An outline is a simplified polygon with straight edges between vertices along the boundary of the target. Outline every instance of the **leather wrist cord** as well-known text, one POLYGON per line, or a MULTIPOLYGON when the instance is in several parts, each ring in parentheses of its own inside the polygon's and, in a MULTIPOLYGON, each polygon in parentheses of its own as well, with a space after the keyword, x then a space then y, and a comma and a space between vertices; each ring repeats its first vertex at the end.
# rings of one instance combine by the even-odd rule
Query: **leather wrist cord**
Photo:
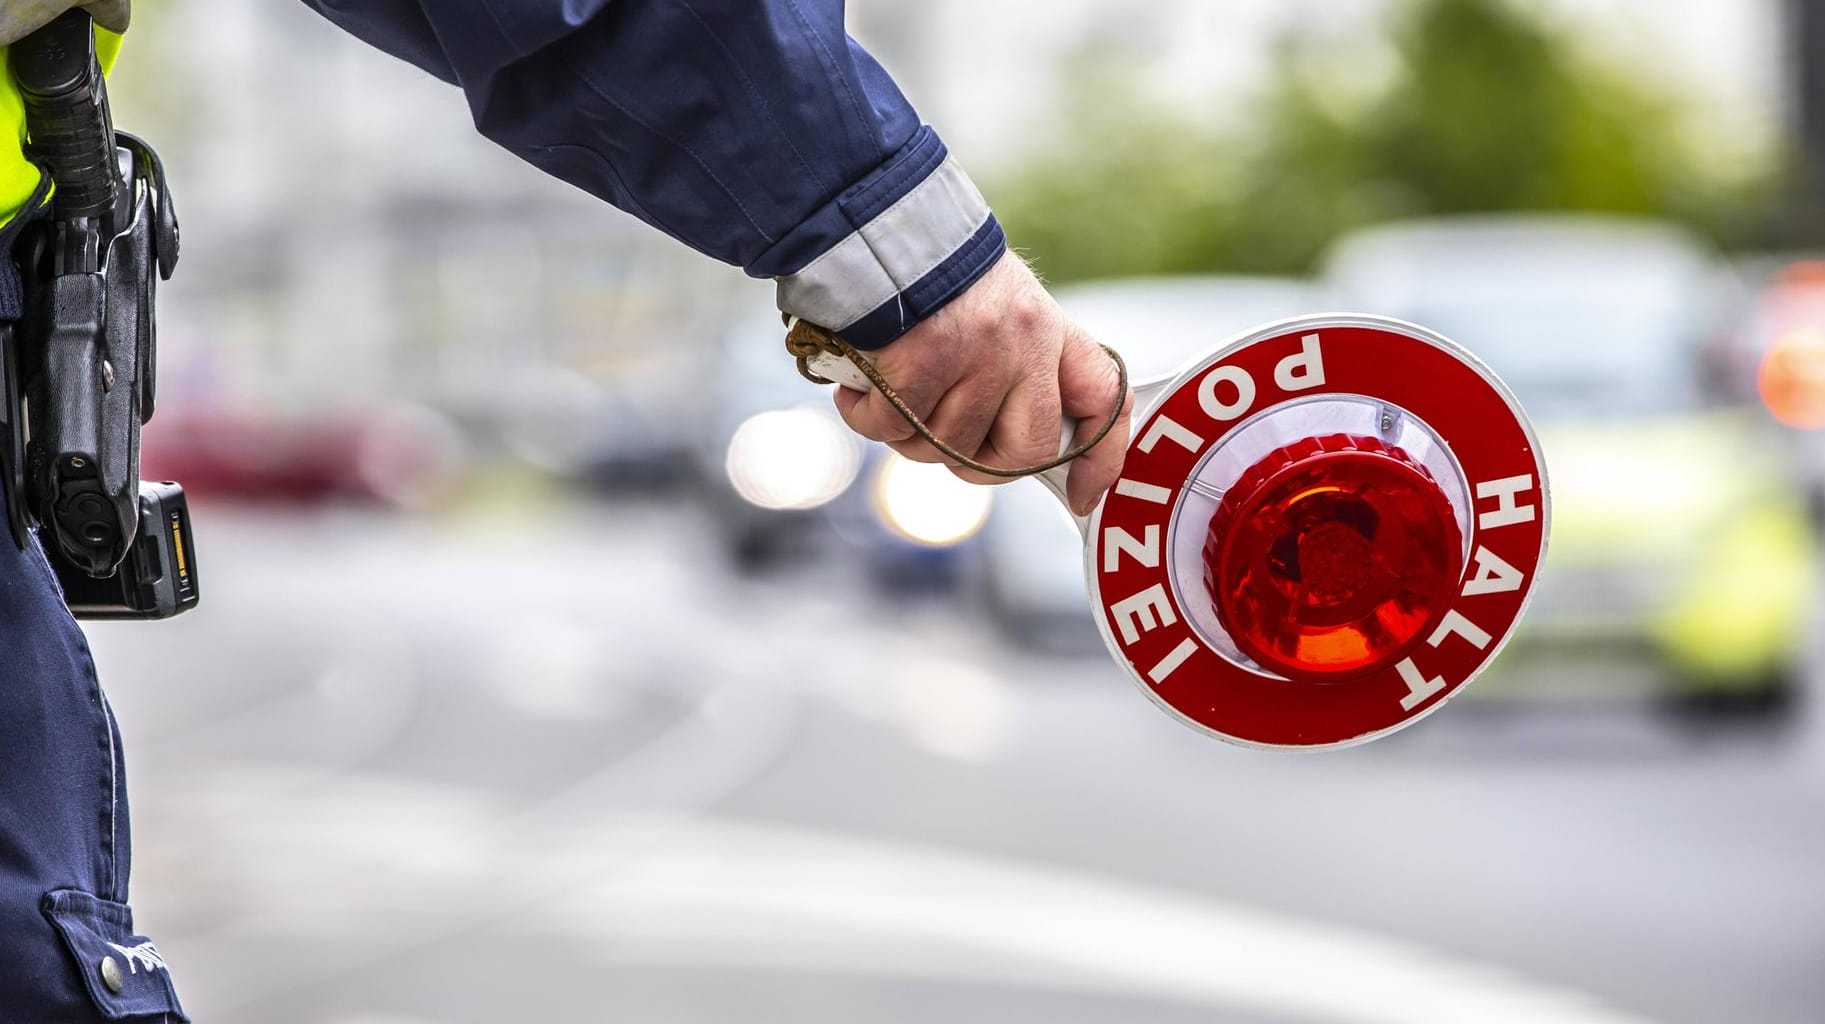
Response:
POLYGON ((809 360, 821 354, 837 355, 853 364, 917 434, 955 464, 981 474, 1006 479, 1033 476, 1066 464, 1082 456, 1104 440, 1119 420, 1128 388, 1127 368, 1119 353, 1107 346, 1101 346, 1118 368, 1120 400, 1111 414, 1091 437, 1051 459, 1031 466, 1016 468, 993 467, 966 456, 939 438, 898 394, 870 359, 835 333, 805 320, 787 315, 785 321, 789 329, 785 342, 788 352, 796 359, 799 372, 810 382, 821 385, 836 383, 811 371, 809 360))

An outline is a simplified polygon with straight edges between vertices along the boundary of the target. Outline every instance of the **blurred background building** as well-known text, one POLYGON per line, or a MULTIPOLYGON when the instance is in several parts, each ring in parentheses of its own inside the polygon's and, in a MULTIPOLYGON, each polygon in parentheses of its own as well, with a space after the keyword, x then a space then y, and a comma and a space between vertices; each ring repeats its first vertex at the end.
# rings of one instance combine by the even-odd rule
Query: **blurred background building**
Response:
MULTIPOLYGON (((1747 210, 1743 193, 1766 187, 1794 142, 1800 112, 1783 65, 1782 6, 1775 0, 1540 2, 1506 15, 1486 4, 1406 4, 1389 0, 1210 3, 1162 0, 1131 8, 1100 1, 902 4, 855 3, 853 24, 1011 213, 1017 236, 1054 278, 1156 270, 1307 269, 1326 236, 1366 220, 1471 207, 1567 206, 1697 216, 1738 241, 1760 241, 1770 210, 1747 210), (1531 131, 1571 133, 1579 116, 1612 135, 1497 176, 1531 131), (1318 223, 1285 226, 1279 208, 1250 225, 1228 209, 1276 199, 1276 182, 1287 203, 1323 209, 1318 223), (1440 96, 1435 77, 1491 59, 1508 64, 1454 97, 1440 96), (1459 154, 1433 136, 1478 122, 1503 144, 1459 154), (1077 250, 1138 227, 1145 233, 1079 271, 1077 250), (1157 238, 1158 221, 1189 221, 1205 238, 1157 238), (1117 174, 1130 185, 1114 197, 1100 187, 1117 174), (1397 153, 1440 166, 1393 167, 1397 153), (1515 189, 1521 173, 1556 178, 1515 189), (1187 201, 1218 217, 1184 218, 1187 201)), ((587 197, 526 171, 468 130, 461 96, 416 70, 380 59, 291 6, 165 0, 138 25, 119 89, 123 120, 157 136, 184 179, 185 214, 201 239, 169 315, 196 319, 170 331, 178 347, 207 346, 208 376, 257 388, 281 375, 298 398, 320 389, 454 399, 483 381, 545 361, 608 374, 656 334, 687 343, 708 333, 747 287, 587 197)))
POLYGON ((1525 637, 1445 715, 1369 749, 1295 760, 1221 748, 1160 717, 1105 658, 1083 602, 1077 540, 1037 486, 979 491, 852 439, 780 351, 770 290, 521 165, 474 134, 459 93, 336 32, 299 4, 142 0, 115 86, 116 121, 160 145, 184 216, 186 259, 163 301, 160 415, 147 432, 147 466, 193 489, 209 597, 200 613, 166 627, 102 626, 91 633, 136 762, 137 906, 197 1019, 352 1024, 636 1019, 650 1021, 1817 1021, 1825 1004, 1825 719, 1812 696, 1821 674, 1818 537, 1825 474, 1825 4, 1806 0, 851 0, 851 23, 961 156, 1068 308, 1148 375, 1163 374, 1237 329, 1303 311, 1349 306, 1433 323, 1492 363, 1535 412, 1555 480, 1555 545, 1525 637))

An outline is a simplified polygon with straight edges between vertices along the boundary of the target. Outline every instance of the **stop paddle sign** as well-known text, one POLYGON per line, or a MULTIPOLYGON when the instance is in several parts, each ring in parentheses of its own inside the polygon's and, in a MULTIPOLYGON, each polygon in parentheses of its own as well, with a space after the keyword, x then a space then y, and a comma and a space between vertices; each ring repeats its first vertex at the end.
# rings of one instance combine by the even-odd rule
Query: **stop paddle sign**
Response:
MULTIPOLYGON (((1531 426, 1508 389, 1470 354, 1436 332, 1387 318, 1342 313, 1283 320, 1234 337, 1168 379, 1137 384, 1135 427, 1120 480, 1091 514, 1076 520, 1084 539, 1087 587, 1099 629, 1112 655, 1144 693, 1180 721, 1217 738, 1255 747, 1313 749, 1345 746, 1385 736, 1436 710, 1491 663, 1522 617, 1546 548, 1550 514, 1546 468, 1531 426)), ((835 357, 819 357, 812 368, 849 386, 867 383, 835 357)), ((1038 477, 1062 500, 1066 466, 1038 477)))

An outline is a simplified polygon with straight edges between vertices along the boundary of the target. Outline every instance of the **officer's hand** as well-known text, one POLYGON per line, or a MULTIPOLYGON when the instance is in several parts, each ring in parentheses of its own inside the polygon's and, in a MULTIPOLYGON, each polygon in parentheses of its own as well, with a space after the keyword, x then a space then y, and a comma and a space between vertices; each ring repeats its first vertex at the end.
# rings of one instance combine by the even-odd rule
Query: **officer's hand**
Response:
MULTIPOLYGON (((1132 394, 1120 394, 1117 366, 1089 335, 1068 320, 1023 261, 1011 251, 960 297, 876 354, 877 367, 938 438, 979 462, 1002 468, 1039 464, 1057 455, 1062 416, 1079 420, 1078 440, 1088 439, 1108 417, 1118 401, 1123 405, 1121 418, 1102 442, 1071 465, 1067 492, 1074 512, 1086 514, 1119 477, 1129 436, 1132 394)), ((852 429, 918 462, 951 463, 921 438, 880 394, 839 388, 835 392, 839 412, 852 429)), ((1006 482, 952 466, 958 476, 981 484, 1006 482)))

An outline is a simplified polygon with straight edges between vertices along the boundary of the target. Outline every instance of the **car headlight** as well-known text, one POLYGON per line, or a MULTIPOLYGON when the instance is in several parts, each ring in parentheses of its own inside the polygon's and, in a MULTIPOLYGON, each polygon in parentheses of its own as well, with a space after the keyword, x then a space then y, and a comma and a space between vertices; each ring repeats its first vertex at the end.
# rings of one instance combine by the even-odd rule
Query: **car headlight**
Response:
POLYGON ((873 487, 874 506, 881 521, 895 533, 918 544, 937 547, 956 545, 977 533, 986 522, 992 503, 991 489, 963 482, 943 466, 914 462, 890 453, 880 465, 873 487))
POLYGON ((765 412, 752 416, 737 428, 728 446, 725 466, 730 483, 743 499, 762 508, 778 510, 802 510, 816 508, 835 499, 854 482, 860 467, 859 443, 829 415, 808 408, 765 412))

